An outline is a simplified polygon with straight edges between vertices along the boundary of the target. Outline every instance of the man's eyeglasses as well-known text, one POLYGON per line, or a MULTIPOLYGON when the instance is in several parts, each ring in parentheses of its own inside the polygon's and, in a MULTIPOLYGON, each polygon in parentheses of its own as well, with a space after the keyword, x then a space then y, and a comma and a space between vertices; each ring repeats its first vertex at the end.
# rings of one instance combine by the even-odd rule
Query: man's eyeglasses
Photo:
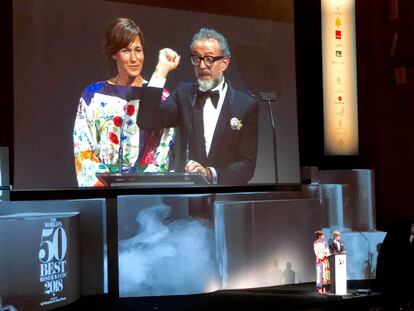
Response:
POLYGON ((204 63, 207 67, 211 67, 217 61, 226 57, 227 56, 204 56, 204 57, 197 55, 190 55, 190 57, 191 61, 194 66, 199 66, 201 63, 201 61, 204 61, 204 63))

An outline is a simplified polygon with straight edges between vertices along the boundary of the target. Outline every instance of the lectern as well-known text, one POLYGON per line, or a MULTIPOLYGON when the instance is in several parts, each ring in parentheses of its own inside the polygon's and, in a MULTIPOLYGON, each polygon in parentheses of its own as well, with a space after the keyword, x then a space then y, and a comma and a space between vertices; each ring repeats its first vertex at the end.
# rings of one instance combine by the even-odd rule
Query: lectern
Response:
POLYGON ((329 265, 330 269, 331 285, 331 293, 335 295, 347 295, 347 278, 346 257, 346 253, 339 253, 328 256, 329 265))
POLYGON ((107 186, 127 186, 131 187, 148 186, 170 186, 201 185, 205 185, 209 184, 208 180, 202 175, 198 173, 188 173, 170 172, 165 173, 109 173, 97 174, 97 178, 101 181, 107 186))

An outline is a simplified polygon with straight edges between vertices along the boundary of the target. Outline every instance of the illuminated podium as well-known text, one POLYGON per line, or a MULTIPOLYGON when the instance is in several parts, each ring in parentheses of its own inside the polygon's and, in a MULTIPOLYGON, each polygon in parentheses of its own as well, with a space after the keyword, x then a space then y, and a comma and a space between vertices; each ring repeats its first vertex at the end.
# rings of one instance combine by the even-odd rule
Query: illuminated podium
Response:
POLYGON ((331 285, 331 293, 335 295, 347 295, 347 278, 346 257, 346 253, 338 253, 340 254, 335 254, 328 256, 329 265, 330 269, 331 285))
POLYGON ((172 186, 195 185, 205 185, 209 184, 208 180, 202 175, 198 173, 188 173, 169 172, 165 173, 109 173, 97 174, 97 178, 107 186, 127 186, 131 187, 140 186, 161 186, 165 185, 172 186))

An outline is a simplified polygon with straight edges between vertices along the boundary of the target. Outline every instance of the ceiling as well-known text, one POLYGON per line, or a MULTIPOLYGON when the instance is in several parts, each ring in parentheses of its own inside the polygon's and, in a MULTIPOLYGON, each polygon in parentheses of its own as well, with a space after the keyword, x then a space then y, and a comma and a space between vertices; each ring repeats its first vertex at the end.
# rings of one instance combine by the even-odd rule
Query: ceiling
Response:
POLYGON ((293 23, 293 18, 294 0, 251 0, 247 1, 237 0, 212 0, 208 1, 194 0, 173 0, 175 1, 167 0, 102 0, 104 1, 125 3, 177 9, 209 13, 223 15, 227 15, 253 18, 270 20, 280 22, 286 22, 293 23))

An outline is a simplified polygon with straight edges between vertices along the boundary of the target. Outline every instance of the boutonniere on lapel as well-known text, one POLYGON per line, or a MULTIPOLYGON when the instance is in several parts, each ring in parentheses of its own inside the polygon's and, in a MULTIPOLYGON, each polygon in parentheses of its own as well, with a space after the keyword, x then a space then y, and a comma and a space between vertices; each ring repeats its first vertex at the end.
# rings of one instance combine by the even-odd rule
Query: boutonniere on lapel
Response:
POLYGON ((242 122, 238 118, 234 117, 230 120, 230 125, 233 131, 234 130, 241 130, 241 129, 243 126, 242 122))

